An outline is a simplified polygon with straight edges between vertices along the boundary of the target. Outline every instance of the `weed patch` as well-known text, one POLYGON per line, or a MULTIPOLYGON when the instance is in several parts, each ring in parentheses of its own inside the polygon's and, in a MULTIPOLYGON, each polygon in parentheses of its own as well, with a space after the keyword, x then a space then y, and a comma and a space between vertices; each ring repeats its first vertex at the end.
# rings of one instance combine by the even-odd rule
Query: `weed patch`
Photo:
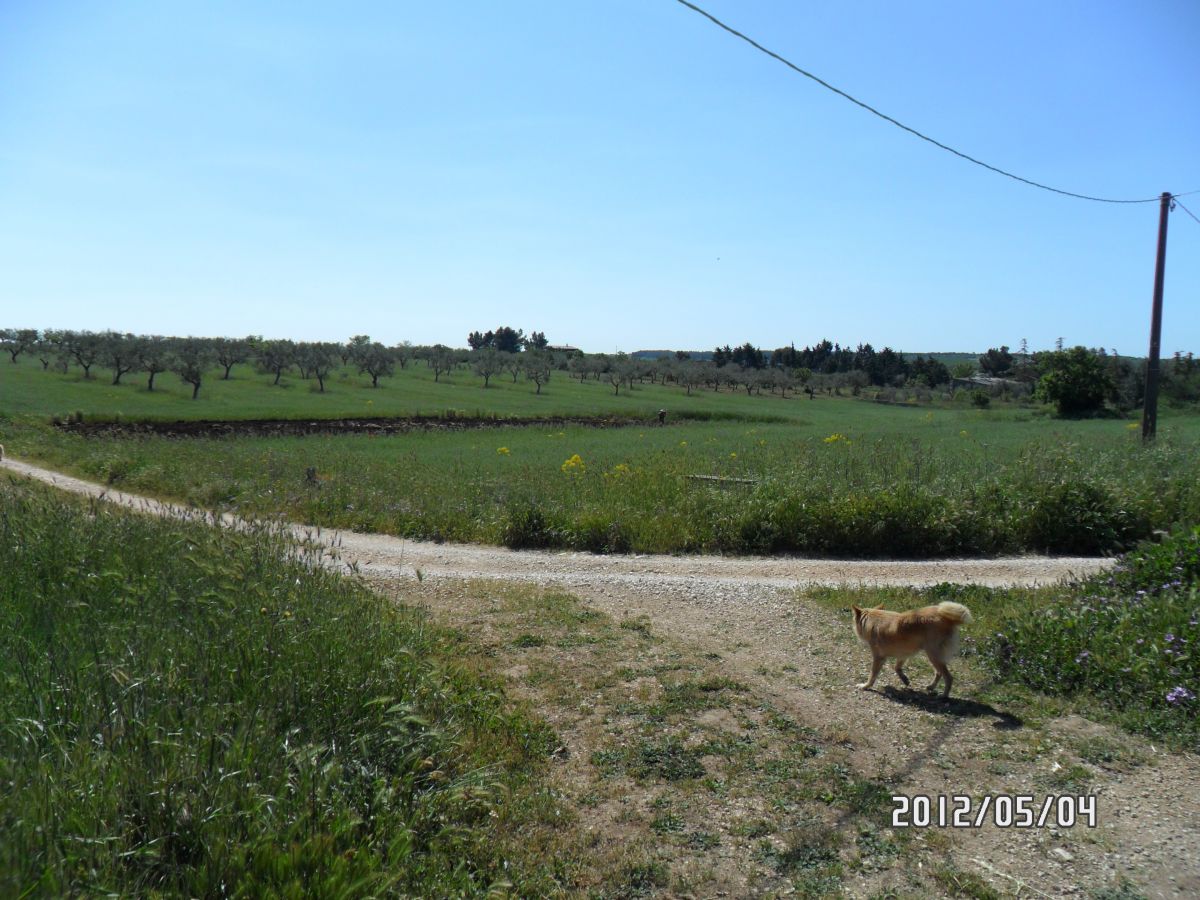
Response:
POLYGON ((1042 595, 1043 608, 1003 616, 994 634, 982 644, 983 656, 997 673, 1049 694, 1086 694, 1100 699, 1127 726, 1147 734, 1196 742, 1200 737, 1200 597, 1196 581, 1200 568, 1200 529, 1174 536, 1160 545, 1148 545, 1128 555, 1112 573, 1042 595))
POLYGON ((673 782, 702 777, 706 773, 701 759, 704 754, 701 749, 686 747, 678 738, 669 737, 658 740, 640 739, 630 747, 597 752, 593 757, 593 763, 609 774, 625 773, 640 780, 658 779, 673 782))

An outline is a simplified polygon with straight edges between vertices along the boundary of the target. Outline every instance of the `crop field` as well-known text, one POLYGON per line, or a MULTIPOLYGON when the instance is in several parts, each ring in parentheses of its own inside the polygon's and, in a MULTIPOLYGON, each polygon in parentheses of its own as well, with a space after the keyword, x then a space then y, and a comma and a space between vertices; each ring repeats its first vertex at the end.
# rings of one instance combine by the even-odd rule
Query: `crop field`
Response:
POLYGON ((1200 451, 1200 421, 1191 416, 1164 417, 1158 443, 1144 447, 1135 423, 1116 419, 1054 420, 1038 409, 1000 405, 984 411, 953 403, 908 407, 835 397, 772 397, 698 391, 690 399, 676 386, 642 386, 618 396, 600 383, 555 380, 540 397, 523 384, 484 388, 464 373, 437 385, 423 368, 406 370, 376 391, 349 374, 327 395, 272 386, 264 375, 226 382, 205 401, 171 400, 195 418, 441 413, 489 417, 569 415, 631 416, 626 427, 527 425, 470 429, 434 428, 401 434, 199 439, 65 433, 46 420, 73 407, 88 421, 146 416, 158 397, 133 384, 116 386, 49 373, 29 365, 0 366, 6 414, 4 441, 11 452, 128 489, 254 516, 282 515, 312 524, 430 539, 611 552, 699 552, 906 557, 1038 552, 1096 554, 1119 551, 1159 530, 1200 521, 1200 487, 1192 472, 1200 451), (659 428, 652 412, 669 407, 668 426, 659 428))

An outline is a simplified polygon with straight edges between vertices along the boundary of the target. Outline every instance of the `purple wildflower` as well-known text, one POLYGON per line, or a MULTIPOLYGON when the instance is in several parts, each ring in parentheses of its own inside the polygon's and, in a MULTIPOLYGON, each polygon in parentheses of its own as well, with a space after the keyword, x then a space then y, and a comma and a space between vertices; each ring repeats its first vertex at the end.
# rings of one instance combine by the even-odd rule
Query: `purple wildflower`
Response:
POLYGON ((1173 705, 1177 705, 1181 702, 1194 700, 1196 695, 1183 686, 1177 686, 1168 692, 1166 696, 1167 701, 1173 705))
POLYGON ((1089 656, 1090 658, 1090 652, 1085 650, 1078 654, 1075 661, 1079 663, 1086 661, 1089 656))

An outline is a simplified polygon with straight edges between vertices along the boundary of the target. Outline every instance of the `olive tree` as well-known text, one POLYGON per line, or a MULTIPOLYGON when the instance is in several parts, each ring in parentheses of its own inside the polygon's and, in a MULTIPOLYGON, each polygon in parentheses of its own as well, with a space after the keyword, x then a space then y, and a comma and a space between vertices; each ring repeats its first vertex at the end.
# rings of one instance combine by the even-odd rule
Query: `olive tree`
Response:
POLYGON ((406 369, 408 363, 414 356, 415 349, 413 345, 410 341, 402 341, 392 347, 392 354, 402 370, 406 369))
POLYGON ((337 363, 339 345, 325 342, 303 342, 297 345, 296 352, 297 362, 306 378, 310 376, 317 379, 320 393, 325 393, 324 382, 337 363))
POLYGON ((156 374, 170 370, 172 350, 170 340, 161 336, 141 336, 138 346, 138 368, 148 374, 147 389, 151 393, 154 389, 154 382, 156 374))
POLYGON ((427 365, 434 371, 435 383, 439 382, 441 374, 450 372, 456 364, 457 360, 455 355, 450 348, 444 345, 439 344, 429 349, 427 357, 427 365))
POLYGON ((202 338, 189 337, 176 340, 173 347, 171 370, 180 376, 181 380, 193 386, 192 399, 197 399, 204 373, 216 363, 215 354, 210 342, 202 338))
POLYGON ((270 374, 274 374, 274 386, 279 384, 282 374, 295 364, 296 346, 291 340, 272 340, 263 342, 259 347, 257 360, 260 371, 270 374))
POLYGON ((382 376, 391 376, 394 372, 395 360, 391 350, 379 342, 353 344, 356 338, 352 340, 353 349, 353 358, 360 374, 366 373, 372 378, 372 388, 378 388, 378 379, 382 376))
POLYGON ((216 360, 225 369, 221 380, 229 380, 232 367, 237 364, 246 362, 251 356, 253 349, 249 341, 244 339, 222 338, 213 339, 212 344, 216 360))
POLYGON ((527 350, 521 354, 525 374, 528 380, 533 381, 537 387, 536 393, 540 395, 542 386, 549 382, 553 366, 551 356, 543 350, 527 350))
POLYGON ((137 368, 139 357, 139 340, 129 333, 123 334, 107 330, 100 335, 100 350, 99 361, 113 371, 112 385, 119 385, 121 377, 137 368))
POLYGON ((485 390, 489 386, 490 378, 501 369, 502 363, 499 352, 492 347, 484 346, 478 349, 471 351, 469 357, 473 371, 483 378, 485 390))
POLYGON ((38 341, 39 335, 37 329, 25 329, 7 328, 0 330, 0 345, 11 356, 11 362, 15 364, 20 354, 33 348, 38 341))
POLYGON ((92 379, 90 369, 99 359, 102 348, 101 335, 88 331, 55 330, 46 332, 48 338, 55 346, 61 357, 73 360, 83 369, 84 379, 92 379))

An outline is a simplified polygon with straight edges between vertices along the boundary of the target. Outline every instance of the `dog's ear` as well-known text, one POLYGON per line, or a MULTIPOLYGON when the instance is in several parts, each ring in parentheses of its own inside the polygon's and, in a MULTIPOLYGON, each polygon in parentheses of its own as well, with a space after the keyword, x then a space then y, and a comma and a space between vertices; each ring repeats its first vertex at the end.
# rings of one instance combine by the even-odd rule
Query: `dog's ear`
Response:
POLYGON ((882 604, 878 605, 873 609, 879 610, 881 610, 884 608, 882 604))
POLYGON ((861 620, 863 616, 863 609, 855 605, 852 605, 853 617, 856 623, 861 620))

